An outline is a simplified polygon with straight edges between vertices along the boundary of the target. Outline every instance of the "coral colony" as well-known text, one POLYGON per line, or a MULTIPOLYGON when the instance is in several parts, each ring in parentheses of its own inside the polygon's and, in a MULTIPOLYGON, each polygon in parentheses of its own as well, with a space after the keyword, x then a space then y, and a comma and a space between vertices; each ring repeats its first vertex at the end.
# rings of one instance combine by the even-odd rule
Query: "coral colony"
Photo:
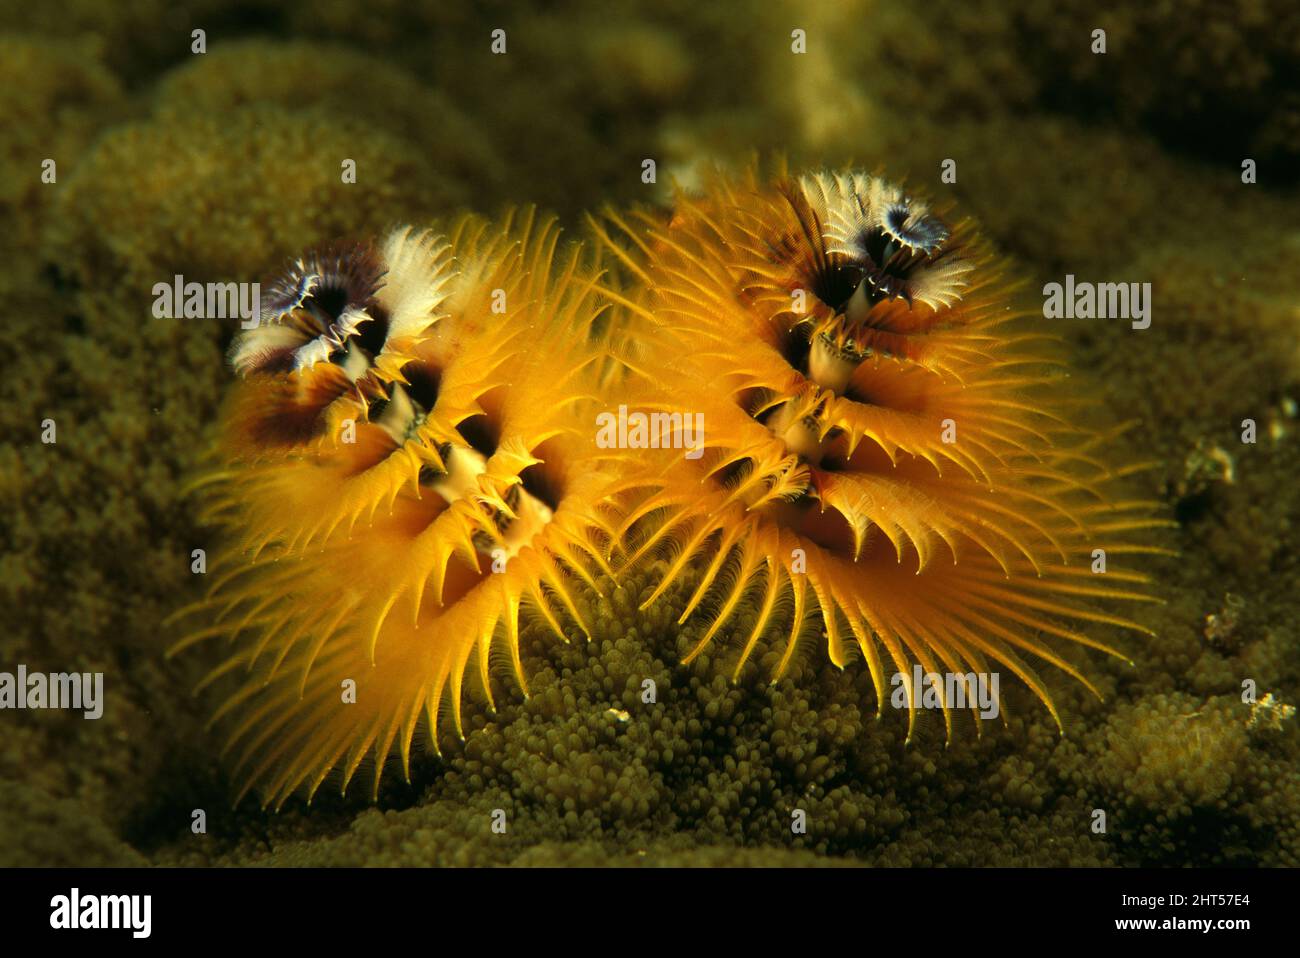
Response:
POLYGON ((593 598, 648 575, 640 609, 668 604, 675 621, 700 627, 688 660, 714 644, 728 652, 735 679, 759 650, 779 681, 799 650, 822 646, 833 665, 866 668, 877 702, 907 709, 909 739, 918 709, 941 710, 949 737, 963 711, 976 727, 999 714, 999 672, 1017 676, 1058 719, 1044 662, 1091 686, 1064 651, 1074 644, 1124 656, 1088 634, 1090 625, 1146 631, 1100 602, 1149 600, 1145 576, 1123 565, 1146 551, 1152 504, 1119 497, 1100 436, 1072 420, 1053 356, 1010 306, 1011 287, 973 228, 876 177, 853 172, 749 174, 714 176, 671 208, 593 216, 587 243, 563 243, 555 223, 524 210, 495 223, 474 217, 307 254, 262 288, 259 324, 238 336, 229 358, 240 380, 225 409, 215 465, 201 481, 211 517, 227 534, 210 595, 182 612, 189 632, 175 650, 223 637, 230 652, 202 683, 226 689, 216 713, 237 778, 276 806, 339 771, 343 788, 366 761, 376 794, 387 758, 395 753, 407 780, 416 733, 435 752, 448 725, 463 738, 466 696, 491 706, 504 672, 527 694, 520 623, 542 622, 559 641, 593 634, 593 598))

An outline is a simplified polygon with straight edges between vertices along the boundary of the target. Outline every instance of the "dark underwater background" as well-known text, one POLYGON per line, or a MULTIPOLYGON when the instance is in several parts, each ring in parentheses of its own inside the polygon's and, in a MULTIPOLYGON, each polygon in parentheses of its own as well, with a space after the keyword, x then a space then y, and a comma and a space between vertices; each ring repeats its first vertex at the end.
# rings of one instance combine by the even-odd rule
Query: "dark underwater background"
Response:
POLYGON ((1300 509, 1300 6, 1289 0, 1168 3, 842 0, 838 2, 583 0, 523 3, 299 2, 0 2, 0 329, 0 670, 103 671, 108 703, 98 722, 65 712, 0 712, 0 865, 215 864, 1295 865, 1300 859, 1300 597, 1295 526, 1300 509), (1055 321, 1075 371, 1070 387, 1103 422, 1131 421, 1116 460, 1154 463, 1133 482, 1175 525, 1152 540, 1176 553, 1143 561, 1164 603, 1134 612, 1157 638, 1115 637, 1136 664, 1078 652, 1105 699, 1053 675, 1066 735, 1022 688, 1010 690, 1010 724, 976 739, 967 724, 947 747, 940 721, 925 721, 910 746, 897 714, 879 721, 865 669, 834 670, 816 648, 784 683, 732 682, 715 656, 680 665, 699 628, 616 601, 596 603, 603 631, 591 644, 557 645, 526 629, 525 661, 534 694, 475 717, 465 746, 417 761, 412 785, 390 774, 375 805, 362 787, 266 813, 251 799, 232 809, 218 738, 204 729, 209 703, 189 692, 215 658, 197 654, 166 662, 166 615, 198 593, 189 553, 209 536, 184 485, 199 464, 231 375, 223 360, 234 324, 153 319, 151 287, 179 273, 198 282, 252 279, 320 241, 531 201, 560 214, 578 235, 586 209, 661 201, 705 162, 744 163, 753 155, 814 167, 853 163, 953 200, 1009 259, 1028 296, 1065 278, 1153 284, 1152 327, 1134 332, 1125 321, 1055 321), (624 723, 610 715, 651 675, 663 706, 624 723), (485 827, 496 807, 519 809, 506 836, 485 827), (358 183, 340 184, 339 156, 357 160, 358 183), (790 834, 790 808, 809 811, 808 834, 790 834), (644 157, 658 161, 658 186, 641 182, 644 157), (207 810, 208 834, 191 833, 192 810, 207 810), (490 53, 492 30, 506 30, 507 54, 490 53), (57 444, 39 441, 44 419, 58 422, 57 444), (939 182, 943 160, 956 160, 956 183, 939 182), (206 53, 191 53, 192 30, 205 30, 206 53), (805 31, 807 53, 791 52, 793 30, 805 31), (56 160, 56 182, 41 182, 43 160, 56 160), (1242 442, 1242 420, 1258 424, 1255 443, 1242 442), (1107 811, 1106 833, 1092 831, 1094 809, 1107 811))

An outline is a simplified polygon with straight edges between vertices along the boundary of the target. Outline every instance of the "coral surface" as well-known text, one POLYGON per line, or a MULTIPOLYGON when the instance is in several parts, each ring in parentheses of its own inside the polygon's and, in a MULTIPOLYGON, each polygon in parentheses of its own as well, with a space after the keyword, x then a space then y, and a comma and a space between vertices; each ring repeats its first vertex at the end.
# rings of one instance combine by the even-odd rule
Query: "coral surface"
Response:
POLYGON ((522 14, 502 4, 166 3, 2 3, 0 197, 7 338, 0 398, 0 666, 105 672, 104 718, 62 712, 0 712, 0 862, 356 864, 1297 864, 1300 859, 1300 723, 1285 710, 1300 701, 1298 551, 1300 200, 1285 174, 1295 168, 1294 3, 1068 6, 892 2, 701 4, 684 0, 565 0, 522 14), (411 783, 388 777, 373 805, 365 788, 268 813, 238 793, 205 726, 208 702, 189 693, 221 654, 163 657, 181 633, 162 622, 206 586, 191 573, 191 551, 218 543, 187 484, 214 438, 235 323, 154 318, 152 286, 178 274, 200 282, 260 280, 305 248, 533 200, 579 231, 583 209, 663 202, 674 182, 691 189, 705 160, 743 164, 753 152, 787 154, 792 166, 880 168, 969 215, 1028 285, 1019 304, 1038 311, 1042 285, 1065 279, 1152 283, 1152 326, 1138 331, 1122 320, 1041 320, 1060 339, 1078 388, 1102 422, 1131 421, 1116 458, 1155 464, 1132 482, 1178 524, 1158 541, 1177 553, 1149 565, 1164 604, 1131 612, 1154 637, 1124 646, 1134 663, 1077 655, 1104 698, 1068 683, 1055 692, 1065 734, 1022 686, 1007 690, 1008 725, 947 741, 941 716, 921 715, 909 745, 904 715, 879 718, 865 670, 838 671, 810 648, 777 685, 757 657, 732 681, 743 621, 683 666, 704 633, 657 603, 639 612, 657 569, 603 598, 583 595, 593 640, 557 643, 543 622, 524 622, 520 653, 532 696, 503 690, 494 713, 467 707, 465 745, 412 753, 411 783), (1229 117, 1213 143, 1186 135, 1229 117), (1088 48, 1095 28, 1109 31, 1105 56, 1088 48), (492 29, 506 29, 507 53, 491 53, 492 29), (193 29, 206 30, 206 54, 191 53, 193 29), (1258 183, 1242 182, 1245 158, 1258 162, 1258 183), (190 829, 198 808, 207 811, 207 835, 190 829), (340 181, 346 159, 356 161, 356 183, 340 181), (794 811, 806 812, 807 833, 791 831, 794 811))

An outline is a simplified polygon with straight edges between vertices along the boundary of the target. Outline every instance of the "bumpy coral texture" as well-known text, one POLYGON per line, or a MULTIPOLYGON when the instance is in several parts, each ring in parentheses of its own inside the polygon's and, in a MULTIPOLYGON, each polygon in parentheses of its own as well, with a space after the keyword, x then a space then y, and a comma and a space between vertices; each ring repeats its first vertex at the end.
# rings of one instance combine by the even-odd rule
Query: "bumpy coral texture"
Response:
POLYGON ((1300 140, 1286 133, 1294 109, 1273 66, 1293 42, 1294 3, 1170 6, 1043 13, 1040 4, 744 3, 744 10, 671 0, 569 0, 512 15, 509 57, 483 55, 500 12, 489 5, 165 2, 0 3, 5 39, 4 288, 12 343, 0 384, 0 650, 9 663, 106 671, 111 704, 102 721, 6 713, 0 775, 8 783, 0 861, 84 862, 87 836, 111 833, 111 862, 236 863, 804 863, 851 860, 881 864, 1296 864, 1300 849, 1299 724, 1241 742, 1243 677, 1296 702, 1296 517, 1300 512, 1295 335, 1300 207, 1264 146, 1240 147, 1261 162, 1259 186, 1240 183, 1238 154, 1216 163, 1160 142, 1147 122, 1172 103, 1223 121, 1222 93, 1263 109, 1248 120, 1284 159, 1300 140), (1067 682, 1053 688, 1068 735, 1041 708, 1017 708, 1010 732, 951 744, 919 730, 904 750, 899 716, 877 725, 867 671, 828 669, 817 641, 774 688, 762 684, 777 656, 752 656, 736 686, 729 683, 750 617, 743 613, 687 667, 677 664, 705 630, 696 620, 678 628, 670 599, 635 611, 657 579, 630 578, 608 608, 582 607, 596 641, 560 645, 541 621, 523 627, 529 700, 498 694, 494 721, 466 706, 467 748, 412 768, 413 789, 392 775, 373 810, 365 788, 266 816, 250 803, 230 811, 231 786, 202 729, 204 702, 187 693, 221 649, 161 660, 175 634, 158 626, 180 595, 207 584, 190 574, 190 549, 213 543, 184 488, 229 381, 221 323, 147 321, 148 286, 180 269, 191 279, 241 280, 344 231, 377 236, 392 222, 425 222, 445 209, 535 199, 569 214, 599 199, 645 201, 700 156, 740 157, 757 146, 809 162, 878 163, 958 202, 1027 278, 1153 281, 1158 312, 1149 331, 1087 322, 1060 324, 1076 378, 1103 416, 1137 418, 1115 461, 1157 458, 1158 470, 1136 480, 1177 518, 1178 559, 1153 565, 1168 604, 1133 611, 1158 636, 1122 646, 1138 664, 1078 655, 1106 702, 1067 682), (1232 785, 1207 804, 1212 769, 1185 769, 1174 785, 1188 800, 1170 817, 1141 764, 1176 765, 1187 727, 1224 742, 1232 785), (1246 602, 1229 644, 1207 642, 1202 625, 1229 591, 1246 602), (804 838, 764 807, 790 808, 811 794, 848 827, 814 812, 804 838), (472 169, 487 149, 505 174, 455 183, 447 171, 472 169), (1227 453, 1234 472, 1194 469, 1200 450, 1227 453), (185 41, 195 23, 208 27, 209 53, 194 57, 185 41), (643 676, 659 680, 658 704, 636 709, 643 676), (1088 31, 1108 27, 1112 53, 1093 56, 1088 31), (359 183, 338 184, 340 157, 358 158, 359 183), (643 156, 659 158, 658 187, 636 176, 643 156), (793 24, 807 28, 808 54, 787 53, 793 24), (1257 417, 1261 442, 1242 446, 1239 422, 1257 417), (43 417, 59 421, 59 444, 38 442, 43 417), (511 808, 509 833, 491 834, 489 814, 511 808), (58 184, 38 182, 43 157, 58 159, 58 184), (1110 810, 1108 834, 1091 833, 1091 810, 1110 810), (192 834, 193 808, 209 810, 209 835, 192 834), (955 183, 937 182, 942 157, 956 158, 955 183), (1139 56, 1145 42, 1165 44, 1176 56, 1139 56), (220 229, 202 229, 195 208, 219 216, 220 229), (1112 746, 1125 764, 1097 761, 1112 746))

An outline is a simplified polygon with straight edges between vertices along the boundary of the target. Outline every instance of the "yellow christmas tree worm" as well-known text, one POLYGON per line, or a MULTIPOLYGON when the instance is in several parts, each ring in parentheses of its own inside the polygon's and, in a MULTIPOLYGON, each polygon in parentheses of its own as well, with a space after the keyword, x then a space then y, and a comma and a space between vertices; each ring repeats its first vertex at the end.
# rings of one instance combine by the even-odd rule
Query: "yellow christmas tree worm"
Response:
MULTIPOLYGON (((1062 642, 1120 653, 1088 632, 1093 625, 1145 631, 1139 624, 1098 607, 1099 600, 1149 600, 1144 574, 1118 566, 1123 557, 1152 551, 1139 534, 1161 522, 1150 517, 1151 503, 1116 497, 1114 482, 1130 470, 1107 468, 1099 450, 1105 439, 1079 424, 1047 345, 1010 305, 1011 287, 969 223, 949 220, 880 178, 852 172, 782 175, 763 183, 754 171, 736 180, 717 174, 696 196, 680 195, 671 214, 612 215, 594 226, 640 292, 616 292, 656 350, 634 359, 645 405, 704 415, 704 454, 697 460, 660 452, 622 486, 628 511, 618 533, 629 564, 666 556, 667 570, 644 606, 659 601, 676 581, 696 583, 679 621, 698 615, 706 627, 692 658, 734 621, 742 639, 736 674, 768 630, 785 629, 776 676, 780 678, 808 630, 821 630, 836 666, 860 654, 870 671, 881 709, 894 674, 902 675, 912 731, 916 706, 911 671, 966 673, 1005 669, 1020 677, 1061 721, 1037 662, 1049 662, 1093 688, 1060 652, 1062 642)), ((953 702, 941 701, 950 736, 953 702)))
POLYGON ((197 625, 173 652, 214 635, 228 640, 232 652, 202 683, 238 681, 213 718, 229 728, 228 746, 245 792, 255 786, 278 807, 302 784, 310 797, 333 768, 341 768, 344 788, 366 756, 374 758, 376 792, 386 757, 396 748, 405 774, 419 725, 436 751, 440 712, 449 711, 458 734, 467 675, 491 704, 490 662, 498 655, 522 686, 518 622, 525 602, 563 636, 568 621, 585 630, 573 586, 604 571, 611 525, 600 496, 619 464, 596 445, 592 429, 593 385, 604 352, 590 332, 606 306, 596 287, 598 272, 578 247, 560 248, 558 227, 527 212, 495 226, 475 217, 459 220, 445 237, 399 229, 376 246, 339 247, 299 260, 264 295, 262 322, 235 342, 230 359, 242 378, 225 414, 219 468, 207 479, 211 518, 227 530, 231 545, 213 562, 216 581, 208 598, 183 612, 197 625))

